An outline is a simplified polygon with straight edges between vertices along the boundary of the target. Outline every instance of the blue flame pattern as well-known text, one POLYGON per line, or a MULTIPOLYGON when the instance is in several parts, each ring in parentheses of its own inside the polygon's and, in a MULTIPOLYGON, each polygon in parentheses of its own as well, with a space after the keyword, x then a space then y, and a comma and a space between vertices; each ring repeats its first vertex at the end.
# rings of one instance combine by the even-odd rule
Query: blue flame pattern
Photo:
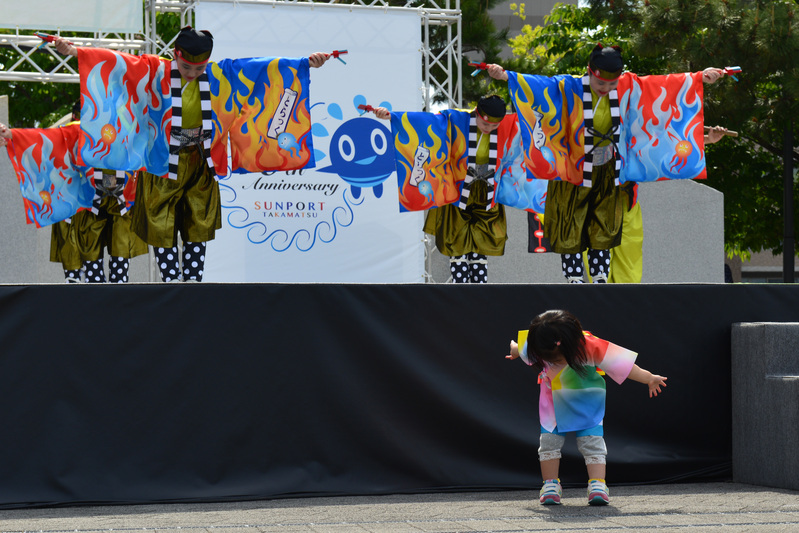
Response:
POLYGON ((99 49, 92 49, 89 61, 81 62, 82 92, 81 124, 85 135, 81 152, 82 159, 91 167, 121 170, 133 170, 144 169, 156 175, 165 175, 168 171, 168 143, 167 130, 171 116, 171 96, 168 85, 164 91, 164 77, 169 75, 168 62, 153 56, 136 56, 99 49), (113 128, 114 138, 109 142, 108 134, 104 138, 104 127, 113 128))
POLYGON ((41 227, 67 219, 76 213, 79 209, 91 207, 94 194, 94 188, 86 174, 89 168, 76 164, 72 150, 73 146, 69 145, 67 140, 58 130, 14 129, 14 145, 20 147, 21 153, 13 153, 9 151, 17 176, 28 222, 41 227), (37 159, 34 154, 37 146, 41 148, 41 157, 37 159))
POLYGON ((522 133, 521 128, 513 138, 501 161, 500 166, 496 174, 497 182, 495 193, 495 202, 501 204, 520 209, 536 212, 543 214, 548 180, 537 179, 524 167, 524 153, 522 141, 522 133))
POLYGON ((667 87, 674 86, 680 75, 632 77, 631 90, 624 93, 620 99, 620 109, 627 109, 620 134, 620 145, 623 167, 620 175, 621 181, 643 182, 664 179, 692 179, 703 176, 706 166, 703 146, 696 139, 703 139, 703 109, 701 87, 701 81, 690 75, 686 75, 676 94, 670 95, 667 87), (683 157, 677 154, 678 143, 691 152, 683 157), (656 93, 654 101, 645 96, 647 89, 656 93))

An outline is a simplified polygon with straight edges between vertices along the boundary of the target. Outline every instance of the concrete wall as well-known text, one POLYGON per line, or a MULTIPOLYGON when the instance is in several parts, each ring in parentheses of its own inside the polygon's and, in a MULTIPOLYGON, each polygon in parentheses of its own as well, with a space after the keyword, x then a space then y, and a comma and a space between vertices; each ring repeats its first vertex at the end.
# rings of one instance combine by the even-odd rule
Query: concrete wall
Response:
MULTIPOLYGON (((39 230, 25 223, 24 210, 17 181, 8 156, 0 155, 0 224, 3 230, 0 235, 0 283, 33 283, 44 282, 49 279, 58 281, 58 277, 52 277, 53 271, 48 264, 50 231, 46 229, 39 230)), ((0 123, 8 124, 8 96, 0 96, 0 123)), ((55 271, 64 281, 59 269, 55 271)))
MULTIPOLYGON (((18 283, 22 284, 41 283, 64 283, 63 270, 60 263, 49 262, 51 230, 49 227, 39 228, 25 223, 25 215, 19 187, 9 159, 6 155, 0 155, 0 220, 3 230, 0 234, 0 283, 18 283)), ((130 270, 130 280, 136 282, 145 282, 158 279, 157 272, 153 271, 149 254, 132 259, 130 270)), ((8 96, 0 96, 0 123, 8 124, 8 96)))
POLYGON ((732 329, 732 384, 733 480, 737 482, 799 490, 799 454, 796 449, 799 438, 799 323, 784 323, 763 322, 759 323, 735 323, 732 329))

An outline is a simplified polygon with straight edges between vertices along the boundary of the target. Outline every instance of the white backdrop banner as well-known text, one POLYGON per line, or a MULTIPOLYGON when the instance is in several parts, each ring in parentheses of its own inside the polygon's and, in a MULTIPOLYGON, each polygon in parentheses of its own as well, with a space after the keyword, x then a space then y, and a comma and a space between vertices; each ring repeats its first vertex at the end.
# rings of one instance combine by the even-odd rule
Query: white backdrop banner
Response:
POLYGON ((53 30, 94 32, 141 33, 143 28, 143 1, 137 0, 0 0, 0 13, 2 13, 2 27, 39 30, 53 30))
POLYGON ((224 226, 208 247, 204 280, 211 282, 424 282, 423 214, 399 212, 391 124, 356 109, 361 104, 413 111, 422 107, 421 83, 420 18, 415 10, 390 10, 321 4, 266 5, 201 2, 196 12, 197 28, 210 30, 214 37, 213 59, 257 57, 308 57, 311 53, 347 50, 341 61, 331 58, 323 67, 311 70, 311 111, 316 168, 297 171, 231 175, 220 181, 224 226))

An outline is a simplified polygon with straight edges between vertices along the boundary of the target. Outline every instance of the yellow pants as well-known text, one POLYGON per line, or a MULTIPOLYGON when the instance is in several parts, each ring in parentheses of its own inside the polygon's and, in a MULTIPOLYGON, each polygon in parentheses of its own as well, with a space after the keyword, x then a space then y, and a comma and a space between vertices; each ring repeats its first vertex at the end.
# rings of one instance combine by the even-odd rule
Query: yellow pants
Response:
POLYGON ((631 209, 626 212, 623 219, 621 244, 611 249, 611 258, 608 283, 640 283, 642 278, 643 262, 643 230, 642 215, 640 203, 636 203, 631 209))

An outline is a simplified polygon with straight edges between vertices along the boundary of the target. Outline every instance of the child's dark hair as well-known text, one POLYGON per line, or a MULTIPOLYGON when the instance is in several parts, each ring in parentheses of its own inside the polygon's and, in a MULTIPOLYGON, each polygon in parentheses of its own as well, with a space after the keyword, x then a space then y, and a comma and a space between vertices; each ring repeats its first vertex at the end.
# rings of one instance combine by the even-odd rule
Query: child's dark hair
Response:
POLYGON ((570 367, 579 374, 583 375, 587 372, 584 366, 586 362, 585 341, 581 324, 577 318, 566 310, 551 310, 540 314, 533 319, 530 325, 527 341, 528 345, 528 355, 537 367, 544 368, 544 362, 550 362, 562 355, 570 367))

